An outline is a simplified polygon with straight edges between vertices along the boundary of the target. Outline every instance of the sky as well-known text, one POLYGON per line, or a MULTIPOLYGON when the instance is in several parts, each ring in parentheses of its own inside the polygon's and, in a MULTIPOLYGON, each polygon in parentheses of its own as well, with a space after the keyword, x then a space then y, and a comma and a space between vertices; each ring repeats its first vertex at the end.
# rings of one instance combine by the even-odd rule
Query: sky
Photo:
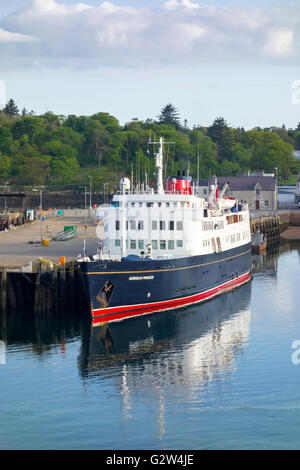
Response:
POLYGON ((50 111, 60 114, 90 115, 99 111, 112 113, 123 124, 133 119, 156 119, 164 105, 171 103, 178 109, 182 120, 187 119, 188 125, 210 125, 216 117, 223 116, 231 126, 244 128, 279 126, 296 127, 300 120, 300 2, 291 0, 204 0, 9 0, 0 0, 0 106, 12 96, 20 106, 39 114, 50 111))

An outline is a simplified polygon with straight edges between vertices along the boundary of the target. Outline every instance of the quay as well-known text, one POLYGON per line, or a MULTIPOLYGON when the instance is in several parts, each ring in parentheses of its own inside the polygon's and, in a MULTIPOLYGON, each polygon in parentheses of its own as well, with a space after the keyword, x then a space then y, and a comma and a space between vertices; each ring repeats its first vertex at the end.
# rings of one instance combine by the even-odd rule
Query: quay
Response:
POLYGON ((7 312, 14 313, 20 311, 31 313, 46 313, 50 312, 79 313, 88 310, 79 273, 79 266, 76 260, 79 254, 83 254, 84 239, 87 254, 94 254, 97 249, 96 223, 92 220, 88 220, 88 215, 85 210, 65 210, 62 215, 46 214, 46 218, 43 222, 43 237, 49 242, 48 245, 29 242, 40 239, 40 220, 16 227, 12 230, 0 232, 0 310, 3 314, 7 312), (76 226, 76 237, 66 241, 54 241, 55 235, 63 230, 65 226, 76 226))
POLYGON ((276 246, 280 241, 280 239, 291 240, 300 240, 300 210, 281 210, 277 211, 271 211, 268 213, 260 213, 252 212, 250 215, 250 219, 252 239, 252 250, 254 254, 265 252, 268 249, 276 246))

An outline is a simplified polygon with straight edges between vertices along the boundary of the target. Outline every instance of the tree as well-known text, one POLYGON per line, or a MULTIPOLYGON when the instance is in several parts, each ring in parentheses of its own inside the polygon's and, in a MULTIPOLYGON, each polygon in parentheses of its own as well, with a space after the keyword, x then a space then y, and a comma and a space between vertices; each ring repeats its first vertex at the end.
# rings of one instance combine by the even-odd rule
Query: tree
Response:
POLYGON ((4 180, 9 176, 11 169, 11 161, 9 157, 4 155, 0 152, 0 180, 4 180))
POLYGON ((238 163, 234 163, 224 159, 222 163, 219 166, 219 168, 217 172, 217 175, 224 176, 236 176, 240 171, 240 167, 238 163))
POLYGON ((61 178, 66 182, 72 181, 71 180, 73 175, 79 170, 79 166, 78 162, 75 157, 60 156, 58 157, 53 157, 51 160, 51 169, 52 175, 56 178, 61 178))
POLYGON ((217 117, 214 121, 212 125, 208 127, 207 135, 217 144, 218 150, 218 159, 220 163, 225 159, 231 160, 231 152, 232 146, 234 142, 234 133, 232 129, 228 125, 226 120, 221 117, 217 117))
POLYGON ((94 119, 89 122, 88 129, 86 135, 87 138, 86 141, 88 151, 93 158, 94 162, 97 162, 98 170, 100 170, 102 161, 103 154, 108 150, 109 133, 105 129, 103 125, 98 120, 94 119))
POLYGON ((158 118, 160 124, 168 124, 173 125, 176 129, 180 128, 181 124, 180 123, 179 113, 177 109, 170 103, 168 104, 162 108, 161 112, 158 118))
POLYGON ((237 143, 233 145, 232 150, 232 163, 238 163, 241 168, 246 169, 250 169, 251 167, 251 160, 252 156, 251 151, 243 147, 240 143, 237 143))
POLYGON ((1 127, 0 128, 0 152, 2 152, 7 155, 10 155, 12 151, 13 141, 12 135, 10 130, 7 126, 3 126, 1 127))
POLYGON ((292 166, 294 162, 293 153, 294 149, 293 146, 283 141, 276 133, 268 131, 256 130, 248 131, 249 138, 253 154, 252 159, 252 169, 260 169, 269 172, 274 172, 274 168, 277 167, 283 170, 283 168, 288 168, 292 166))
POLYGON ((4 109, 5 114, 12 118, 14 117, 18 117, 19 115, 19 110, 17 106, 17 105, 13 99, 10 99, 6 105, 4 109))
MULTIPOLYGON (((199 151, 199 176, 208 178, 209 177, 217 172, 218 165, 216 160, 217 156, 217 147, 210 137, 203 135, 199 130, 192 131, 196 137, 195 148, 195 155, 198 155, 199 151)), ((197 163, 196 161, 194 174, 196 175, 198 174, 197 163)))
POLYGON ((32 157, 34 158, 27 159, 22 166, 22 170, 19 174, 17 178, 17 182, 23 184, 43 184, 50 175, 50 167, 48 162, 46 159, 38 157, 32 157))

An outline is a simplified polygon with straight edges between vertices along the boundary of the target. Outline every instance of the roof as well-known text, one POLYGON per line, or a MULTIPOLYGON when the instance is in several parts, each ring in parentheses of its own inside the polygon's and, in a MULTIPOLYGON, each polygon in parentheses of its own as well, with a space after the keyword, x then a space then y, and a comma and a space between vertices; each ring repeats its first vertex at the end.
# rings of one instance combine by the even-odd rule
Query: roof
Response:
POLYGON ((198 180, 196 179, 193 181, 197 184, 195 185, 204 186, 208 186, 209 182, 210 181, 206 178, 199 178, 198 180))
MULTIPOLYGON (((276 177, 274 176, 223 176, 221 177, 217 177, 218 186, 220 190, 223 188, 224 184, 228 182, 231 190, 236 191, 253 191, 258 182, 263 191, 274 191, 276 186, 276 177)), ((214 176, 210 180, 210 184, 214 184, 214 176)))

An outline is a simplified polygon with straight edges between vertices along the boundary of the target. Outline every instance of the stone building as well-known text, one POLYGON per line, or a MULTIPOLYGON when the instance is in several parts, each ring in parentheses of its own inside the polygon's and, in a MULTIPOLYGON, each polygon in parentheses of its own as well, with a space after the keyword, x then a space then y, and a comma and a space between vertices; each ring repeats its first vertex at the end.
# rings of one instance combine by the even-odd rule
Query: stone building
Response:
MULTIPOLYGON (((230 197, 234 197, 240 200, 243 200, 247 202, 250 210, 277 210, 277 205, 278 193, 276 175, 265 175, 261 171, 259 175, 241 176, 228 176, 217 177, 219 192, 227 182, 229 185, 224 195, 230 197)), ((214 184, 214 177, 210 179, 209 184, 214 184)))

